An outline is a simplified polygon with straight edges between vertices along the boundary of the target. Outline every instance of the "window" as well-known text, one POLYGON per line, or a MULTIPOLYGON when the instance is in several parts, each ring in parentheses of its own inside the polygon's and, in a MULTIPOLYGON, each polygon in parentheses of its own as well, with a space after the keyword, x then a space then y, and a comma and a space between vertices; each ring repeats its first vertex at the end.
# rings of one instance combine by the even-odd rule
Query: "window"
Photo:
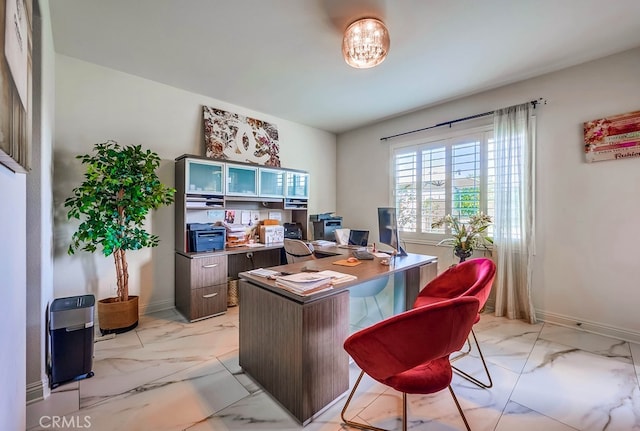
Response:
POLYGON ((451 214, 464 222, 477 212, 483 212, 493 217, 495 208, 494 202, 495 170, 492 126, 487 126, 473 131, 460 132, 409 146, 396 146, 393 150, 393 191, 398 212, 398 223, 405 239, 432 241, 439 241, 446 233, 444 228, 432 229, 430 224, 447 214, 451 214))

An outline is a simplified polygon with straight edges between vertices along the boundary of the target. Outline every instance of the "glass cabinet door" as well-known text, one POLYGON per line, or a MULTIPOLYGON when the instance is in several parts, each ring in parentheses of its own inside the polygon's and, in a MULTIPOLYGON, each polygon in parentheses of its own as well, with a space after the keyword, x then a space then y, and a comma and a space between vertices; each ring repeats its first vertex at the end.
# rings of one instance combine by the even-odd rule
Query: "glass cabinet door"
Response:
POLYGON ((308 198, 309 189, 308 191, 309 184, 308 183, 309 177, 308 173, 297 172, 287 171, 286 193, 286 197, 293 198, 308 198))
POLYGON ((186 193, 191 194, 224 194, 223 185, 224 164, 218 162, 199 160, 186 160, 186 193))
POLYGON ((259 195, 266 197, 284 197, 284 190, 285 172, 280 170, 261 168, 259 170, 259 195))
POLYGON ((226 164, 227 172, 227 188, 226 193, 227 195, 248 196, 257 196, 258 192, 257 185, 258 171, 256 167, 226 164))

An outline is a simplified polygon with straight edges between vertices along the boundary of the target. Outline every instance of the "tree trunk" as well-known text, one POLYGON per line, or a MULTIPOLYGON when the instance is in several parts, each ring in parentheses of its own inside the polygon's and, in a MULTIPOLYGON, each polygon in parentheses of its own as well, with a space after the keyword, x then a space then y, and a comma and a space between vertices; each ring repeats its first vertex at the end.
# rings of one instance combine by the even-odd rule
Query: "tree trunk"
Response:
MULTIPOLYGON (((116 266, 117 280, 117 295, 120 301, 128 301, 129 296, 128 293, 128 266, 127 264, 125 250, 119 248, 113 252, 116 266)), ((125 226, 125 207, 118 205, 118 217, 121 225, 125 226)), ((117 201, 121 200, 124 194, 124 189, 121 188, 118 192, 116 199, 117 201)))
POLYGON ((117 295, 120 301, 127 301, 129 297, 128 292, 128 263, 127 265, 125 250, 121 249, 118 249, 113 252, 116 269, 117 281, 117 295))

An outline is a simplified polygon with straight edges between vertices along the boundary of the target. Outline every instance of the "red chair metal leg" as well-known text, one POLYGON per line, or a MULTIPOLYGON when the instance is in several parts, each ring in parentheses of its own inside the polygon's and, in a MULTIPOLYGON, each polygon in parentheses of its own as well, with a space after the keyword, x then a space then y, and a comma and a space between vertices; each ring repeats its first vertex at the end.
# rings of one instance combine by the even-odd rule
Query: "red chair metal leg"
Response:
MULTIPOLYGON (((464 378, 480 387, 487 389, 492 387, 493 385, 492 379, 482 352, 475 333, 472 328, 471 333, 478 350, 480 358, 482 362, 488 382, 486 383, 481 381, 456 367, 452 365, 452 369, 459 375, 464 378)), ((453 359, 455 360, 465 355, 461 355, 453 359)))
POLYGON ((450 384, 449 386, 449 390, 452 397, 461 416, 464 422, 465 426, 468 431, 472 431, 471 430, 463 411, 452 388, 450 384))
POLYGON ((345 414, 355 393, 357 388, 361 381, 361 380, 365 373, 362 370, 355 383, 353 388, 349 395, 345 404, 341 412, 341 417, 344 424, 357 428, 365 430, 382 431, 389 431, 384 429, 368 425, 363 423, 352 421, 346 419, 345 414))
MULTIPOLYGON (((363 430, 382 431, 390 431, 385 429, 358 422, 353 421, 346 419, 345 414, 362 379, 365 373, 362 370, 356 381, 352 390, 349 395, 341 412, 341 418, 344 424, 363 430)), ((402 392, 402 431, 407 431, 407 424, 408 420, 407 411, 407 394, 402 392)), ((452 397, 461 416, 467 430, 471 431, 468 422, 464 413, 452 388, 450 384, 448 388, 452 397)))

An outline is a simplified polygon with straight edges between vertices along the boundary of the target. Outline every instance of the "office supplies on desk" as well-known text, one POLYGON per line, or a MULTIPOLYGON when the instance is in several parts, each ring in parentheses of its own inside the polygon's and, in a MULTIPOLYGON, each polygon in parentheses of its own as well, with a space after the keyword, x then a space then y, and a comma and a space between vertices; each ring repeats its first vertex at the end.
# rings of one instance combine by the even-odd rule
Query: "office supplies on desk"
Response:
POLYGON ((302 239, 302 227, 300 223, 284 223, 283 228, 284 226, 284 238, 293 239, 302 239))
POLYGON ((361 246, 366 247, 368 242, 369 230, 363 230, 351 229, 349 233, 348 244, 351 245, 361 246))
POLYGON ((326 240, 330 241, 335 239, 335 231, 342 228, 342 217, 331 215, 330 213, 311 215, 310 219, 313 225, 313 239, 326 240))
POLYGON ((224 227, 218 226, 214 226, 204 223, 189 223, 187 226, 188 237, 189 241, 189 251, 194 252, 206 252, 218 250, 225 250, 226 232, 224 227))
POLYGON ((316 293, 331 287, 331 277, 327 275, 319 275, 319 273, 308 273, 298 273, 285 276, 277 276, 275 280, 275 285, 284 288, 298 294, 307 294, 316 293))
POLYGON ((335 234, 335 238, 338 245, 338 246, 343 245, 347 245, 349 236, 350 229, 335 229, 334 234, 335 234))
POLYGON ((354 250, 352 253, 354 257, 360 260, 370 260, 374 259, 375 255, 366 250, 362 249, 357 249, 359 250, 354 250))
POLYGON ((334 265, 349 266, 356 266, 362 263, 361 261, 356 260, 355 262, 353 261, 349 261, 346 259, 342 259, 344 260, 340 260, 333 262, 334 265))
POLYGON ((335 271, 329 270, 324 270, 317 273, 319 275, 327 276, 331 277, 331 283, 334 285, 343 283, 348 281, 352 281, 357 279, 356 275, 347 274, 335 271))
POLYGON ((248 271, 249 274, 267 278, 274 276, 280 275, 282 274, 278 271, 271 270, 262 268, 252 270, 248 271))
POLYGON ((280 243, 284 242, 285 234, 285 230, 284 226, 272 225, 263 226, 260 226, 259 233, 260 242, 266 244, 276 243, 280 243))
POLYGON ((246 234, 247 227, 241 224, 234 223, 231 221, 223 221, 218 224, 226 229, 226 247, 230 248, 233 247, 237 247, 245 245, 247 243, 248 237, 246 234))
POLYGON ((320 247, 325 247, 336 246, 336 242, 334 241, 318 240, 314 240, 313 242, 312 240, 312 245, 320 247))

